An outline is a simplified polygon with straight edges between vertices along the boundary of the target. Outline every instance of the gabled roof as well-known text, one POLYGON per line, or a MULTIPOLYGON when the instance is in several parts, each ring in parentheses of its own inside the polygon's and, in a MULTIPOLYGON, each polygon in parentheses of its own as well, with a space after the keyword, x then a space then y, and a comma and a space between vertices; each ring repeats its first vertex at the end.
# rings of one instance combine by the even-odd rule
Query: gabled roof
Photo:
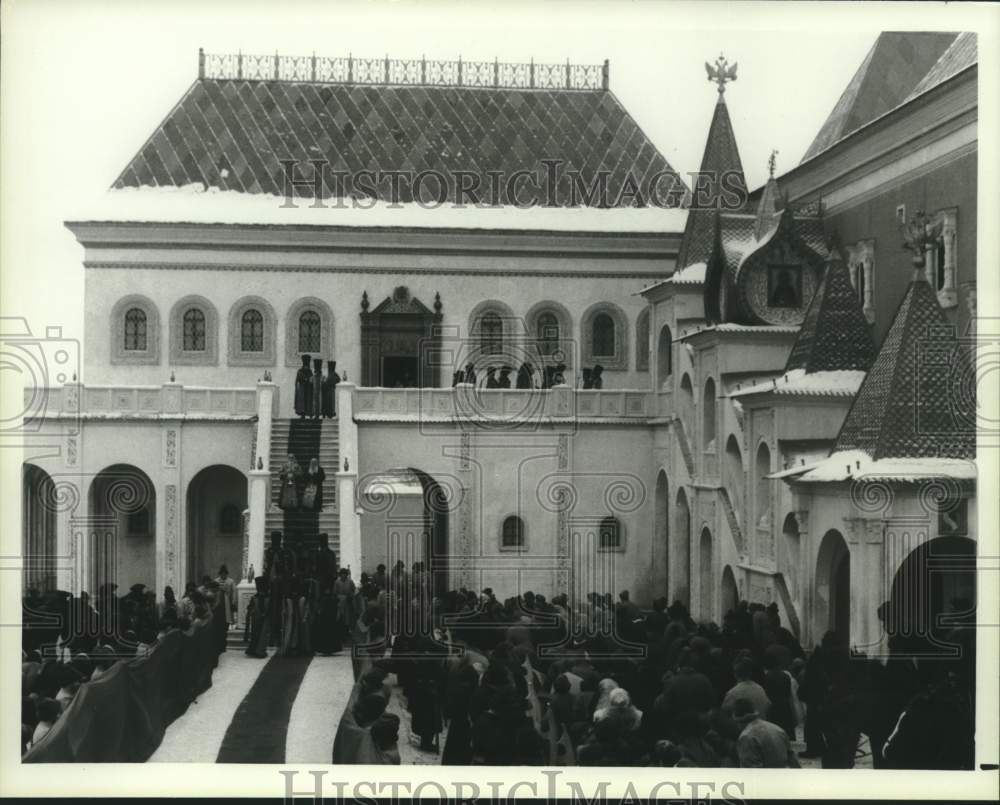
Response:
POLYGON ((844 263, 839 259, 833 259, 828 263, 822 279, 806 311, 802 325, 785 368, 786 372, 801 369, 808 373, 842 370, 856 370, 867 371, 871 366, 876 354, 873 338, 844 263))
POLYGON ((722 192, 721 187, 722 177, 727 177, 725 186, 729 192, 737 191, 747 198, 746 183, 732 125, 723 93, 720 93, 714 111, 707 138, 700 169, 704 189, 693 197, 678 257, 677 265, 682 268, 694 263, 706 262, 713 245, 716 212, 721 206, 722 192))
POLYGON ((903 103, 954 41, 956 33, 928 32, 884 32, 880 34, 801 160, 805 162, 869 122, 903 103))
MULTIPOLYGON (((313 198, 311 160, 326 160, 327 181, 321 191, 324 198, 348 195, 336 173, 357 177, 365 171, 401 171, 408 177, 427 170, 447 178, 447 203, 456 202, 457 178, 464 170, 479 178, 479 194, 485 203, 526 203, 540 194, 526 182, 515 182, 510 194, 507 179, 519 170, 535 171, 541 181, 547 176, 543 160, 561 161, 556 205, 571 206, 572 171, 579 171, 585 190, 576 203, 612 207, 630 176, 644 192, 658 172, 672 173, 679 189, 687 187, 611 91, 452 86, 392 85, 202 78, 196 80, 114 182, 114 189, 148 186, 181 188, 192 184, 249 194, 285 195, 283 159, 298 162, 296 195, 313 198), (608 200, 585 199, 585 193, 603 170, 608 174, 608 200), (506 179, 498 183, 489 174, 494 170, 506 179)), ((399 183, 399 197, 393 200, 392 179, 379 183, 369 194, 383 201, 440 203, 438 182, 433 179, 420 182, 414 195, 409 179, 399 183)), ((664 179, 655 187, 666 194, 671 183, 664 179)))
POLYGON ((873 365, 861 386, 838 436, 833 452, 862 451, 876 461, 888 458, 939 458, 972 459, 975 455, 975 376, 968 351, 958 341, 926 280, 918 279, 910 284, 873 365))

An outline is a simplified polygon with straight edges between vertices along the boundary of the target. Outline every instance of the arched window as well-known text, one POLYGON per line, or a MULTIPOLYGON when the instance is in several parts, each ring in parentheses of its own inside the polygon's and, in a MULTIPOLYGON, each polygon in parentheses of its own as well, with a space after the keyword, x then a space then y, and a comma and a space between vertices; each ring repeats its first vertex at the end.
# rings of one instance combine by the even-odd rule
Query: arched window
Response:
POLYGON ((650 312, 648 307, 639 314, 636 325, 636 369, 640 371, 644 371, 649 369, 650 357, 650 312))
POLYGON ((538 316, 537 325, 537 338, 539 354, 543 356, 550 356, 559 350, 560 338, 559 322, 554 313, 549 312, 545 312, 538 316))
POLYGON ((771 471, 771 457, 769 448, 766 443, 761 443, 758 449, 755 463, 756 477, 756 503, 757 507, 756 518, 757 526, 763 528, 769 527, 771 522, 771 509, 770 480, 766 477, 771 471))
POLYGON ((671 331, 668 325, 664 325, 660 331, 658 342, 657 361, 657 382, 662 388, 672 375, 672 336, 671 331))
POLYGON ((183 315, 182 324, 183 328, 182 343, 184 352, 202 352, 206 350, 206 320, 204 312, 197 308, 189 308, 183 315))
POLYGON ((129 352, 136 351, 143 352, 147 350, 147 317, 145 311, 137 307, 132 307, 125 313, 124 322, 124 350, 129 352))
POLYGON ((500 354, 503 350, 503 321, 497 313, 491 311, 484 314, 480 319, 479 325, 480 347, 482 354, 487 355, 500 354))
POLYGON ((242 530, 242 513, 239 507, 233 504, 228 504, 221 509, 219 523, 219 532, 222 534, 239 534, 242 530))
POLYGON ((615 517, 609 516, 602 519, 599 526, 599 546, 602 548, 619 548, 622 544, 622 527, 620 521, 615 517))
POLYGON ((264 320, 260 310, 250 309, 243 313, 241 320, 241 351, 246 352, 252 352, 259 353, 264 351, 264 320))
POLYGON ((706 381, 703 399, 703 446, 706 451, 711 451, 715 449, 716 429, 716 393, 714 380, 710 378, 706 381))
POLYGON ((612 317, 605 313, 597 313, 592 322, 592 355, 596 358, 612 358, 615 354, 615 323, 612 317))
POLYGON ((505 518, 502 525, 501 542, 501 547, 506 548, 520 548, 524 546, 524 532, 525 532, 523 520, 519 516, 512 515, 505 518))
POLYGON ((321 320, 319 314, 313 310, 306 310, 299 317, 299 328, 298 349, 299 353, 322 353, 321 340, 321 320))

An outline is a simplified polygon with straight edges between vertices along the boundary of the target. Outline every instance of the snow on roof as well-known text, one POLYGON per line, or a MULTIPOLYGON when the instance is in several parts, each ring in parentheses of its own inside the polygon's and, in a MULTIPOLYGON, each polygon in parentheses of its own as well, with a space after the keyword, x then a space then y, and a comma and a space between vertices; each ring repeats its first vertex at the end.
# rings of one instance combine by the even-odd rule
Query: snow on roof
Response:
MULTIPOLYGON (((977 470, 974 460, 930 457, 912 458, 888 458, 873 460, 866 452, 859 450, 836 451, 825 460, 806 467, 796 467, 781 474, 786 475, 801 473, 797 480, 801 482, 831 482, 848 480, 913 482, 934 478, 948 478, 956 480, 976 480, 977 470)), ((769 477, 779 477, 778 472, 769 477)))
POLYGON ((730 333, 750 335, 758 334, 769 335, 778 334, 783 335, 796 334, 800 330, 799 325, 747 325, 728 322, 719 324, 706 326, 683 333, 678 340, 682 340, 709 332, 730 333))
POLYGON ((82 207, 80 214, 69 219, 132 222, 197 223, 413 227, 483 229, 511 229, 594 232, 677 233, 683 230, 687 210, 650 207, 639 208, 542 207, 522 208, 511 206, 458 206, 447 204, 432 208, 417 204, 396 204, 364 198, 349 206, 337 207, 335 201, 327 200, 324 207, 314 207, 311 199, 296 198, 293 206, 287 206, 285 197, 263 193, 253 194, 224 190, 195 183, 179 187, 142 187, 108 191, 82 207))
POLYGON ((674 274, 667 278, 656 282, 641 289, 636 295, 640 295, 669 283, 677 285, 694 285, 703 283, 706 270, 706 264, 702 262, 700 263, 695 263, 675 272, 674 274))
POLYGON ((795 369, 773 379, 733 391, 727 396, 734 397, 765 393, 773 393, 778 395, 825 396, 853 396, 857 392, 867 372, 859 370, 835 370, 821 371, 807 374, 804 369, 795 369))

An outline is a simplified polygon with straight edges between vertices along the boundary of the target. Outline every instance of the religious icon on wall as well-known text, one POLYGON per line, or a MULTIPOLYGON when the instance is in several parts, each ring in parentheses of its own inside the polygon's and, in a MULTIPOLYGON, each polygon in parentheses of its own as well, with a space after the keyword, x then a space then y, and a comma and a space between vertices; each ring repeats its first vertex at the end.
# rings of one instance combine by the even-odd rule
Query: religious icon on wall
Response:
POLYGON ((792 308, 801 306, 802 290, 801 268, 796 265, 779 265, 768 266, 768 304, 772 307, 781 307, 792 308))

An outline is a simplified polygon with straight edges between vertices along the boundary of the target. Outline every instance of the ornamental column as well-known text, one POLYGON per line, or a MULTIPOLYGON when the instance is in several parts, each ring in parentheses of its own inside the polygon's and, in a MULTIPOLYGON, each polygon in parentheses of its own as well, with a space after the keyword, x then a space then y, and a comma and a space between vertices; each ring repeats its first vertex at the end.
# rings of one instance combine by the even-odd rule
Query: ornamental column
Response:
MULTIPOLYGON (((247 510, 247 521, 244 528, 246 573, 252 565, 257 576, 264 570, 265 521, 270 498, 270 487, 271 473, 269 467, 272 421, 276 407, 277 386, 271 381, 257 381, 257 415, 255 447, 252 457, 252 468, 248 471, 247 510)), ((243 619, 247 603, 255 590, 255 584, 244 576, 238 583, 238 605, 239 619, 243 619)))
POLYGON ((337 474, 337 498, 339 518, 339 566, 349 568, 353 579, 359 578, 363 564, 360 515, 356 504, 358 468, 358 430, 353 418, 353 394, 355 384, 342 381, 336 386, 340 465, 337 474))

